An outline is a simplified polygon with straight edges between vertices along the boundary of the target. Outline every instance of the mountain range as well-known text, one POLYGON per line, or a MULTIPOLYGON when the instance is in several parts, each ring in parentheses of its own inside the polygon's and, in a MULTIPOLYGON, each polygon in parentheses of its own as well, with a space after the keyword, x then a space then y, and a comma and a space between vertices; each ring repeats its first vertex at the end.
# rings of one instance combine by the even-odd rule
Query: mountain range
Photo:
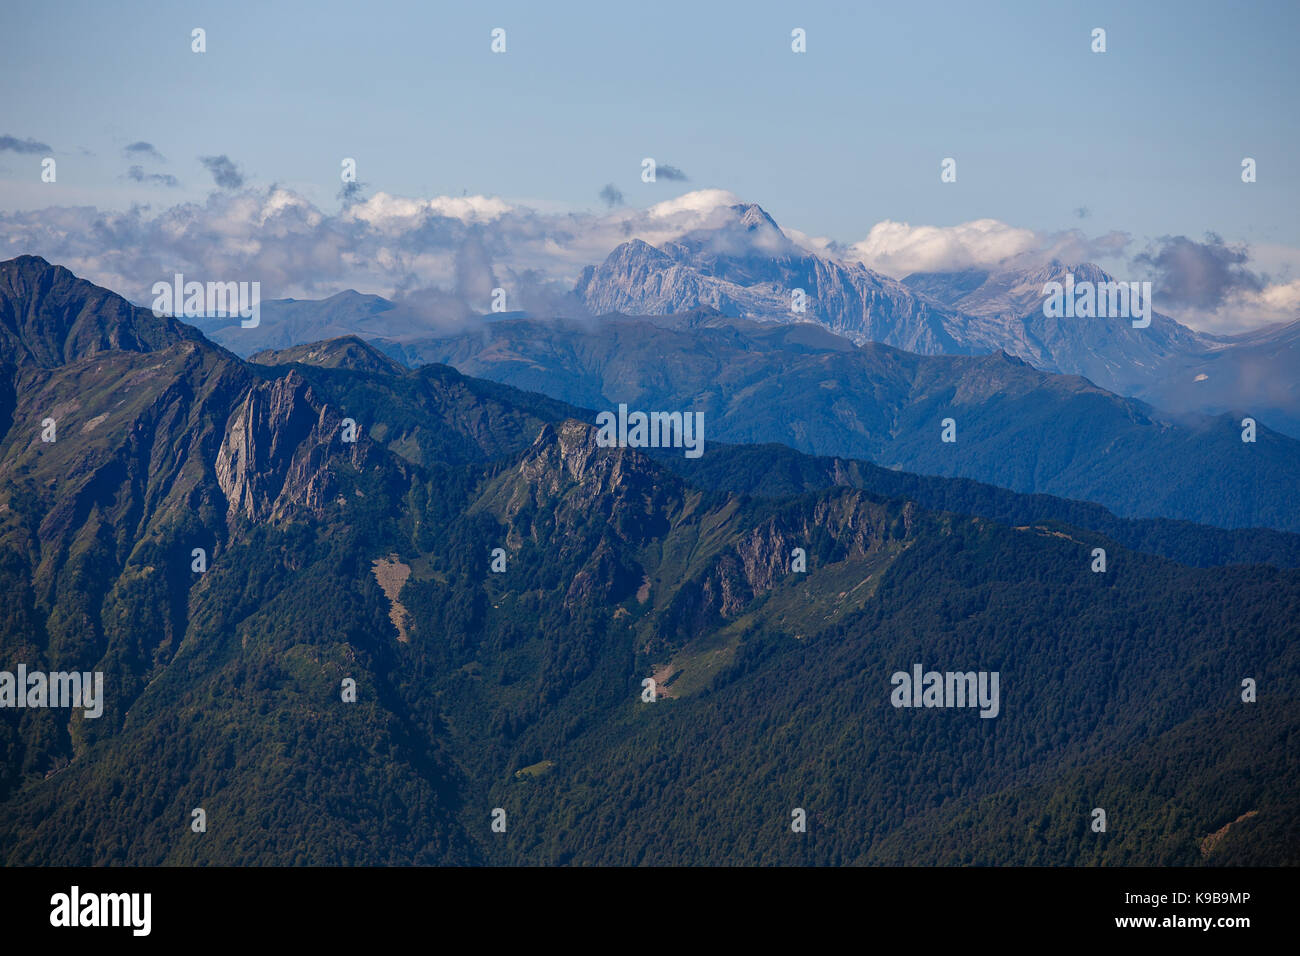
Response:
MULTIPOLYGON (((721 224, 654 246, 635 238, 616 247, 601 264, 584 269, 571 295, 572 309, 603 317, 586 325, 610 324, 616 315, 651 318, 655 322, 712 310, 727 318, 831 331, 858 346, 887 345, 922 356, 1009 354, 1042 371, 1083 377, 1103 390, 1146 402, 1162 417, 1191 415, 1250 417, 1273 431, 1300 439, 1300 320, 1222 337, 1194 331, 1154 308, 1149 327, 1136 329, 1128 319, 1051 318, 1044 314, 1045 287, 1071 276, 1078 282, 1105 283, 1113 278, 1095 265, 1054 263, 1038 268, 912 274, 898 281, 856 264, 799 247, 757 204, 737 204, 721 224), (792 311, 792 293, 804 292, 804 312, 792 311)), ((395 302, 349 290, 323 300, 276 300, 263 303, 262 327, 249 330, 228 319, 194 320, 210 338, 243 355, 353 334, 380 343, 386 352, 421 355, 437 353, 420 347, 422 340, 447 337, 458 329, 470 335, 503 320, 435 323, 416 301, 395 302)), ((690 341, 667 359, 689 361, 701 346, 690 341)), ((1016 485, 1030 490, 1090 494, 1070 487, 1016 485)), ((849 446, 818 451, 858 455, 868 452, 849 446)), ((970 476, 987 480, 995 476, 971 471, 970 476)), ((1197 521, 1213 517, 1192 512, 1197 521)), ((535 316, 550 321, 566 316, 535 316)))
MULTIPOLYGON (((811 863, 1296 864, 1297 801, 1289 743, 1300 730, 1300 537, 1124 519, 1087 505, 761 446, 718 446, 696 461, 599 446, 591 409, 433 364, 412 368, 348 336, 243 360, 175 319, 161 319, 36 257, 0 262, 0 575, 9 598, 0 630, 0 666, 103 671, 107 693, 101 719, 44 708, 0 711, 0 857, 6 864, 811 863), (891 674, 913 668, 999 672, 1002 691, 996 719, 965 709, 901 709, 891 704, 891 674), (1096 806, 1112 821, 1103 834, 1089 828, 1096 806), (1242 700, 1242 678, 1258 682, 1258 701, 1242 700), (194 809, 205 809, 207 832, 190 828, 194 809), (791 830, 793 810, 806 812, 807 832, 791 830)), ((1002 356, 961 367, 968 380, 1041 374, 1002 356)), ((775 329, 748 330, 703 314, 697 326, 752 348, 775 329)), ((863 351, 821 330, 809 329, 821 358, 863 351)), ((879 361, 912 375, 904 354, 880 345, 879 361)))
MULTIPOLYGON (((1047 372, 1000 349, 989 355, 925 355, 871 342, 858 344, 813 322, 762 322, 728 316, 709 306, 678 315, 604 316, 598 319, 566 320, 504 316, 436 332, 404 306, 349 291, 319 302, 264 302, 261 328, 246 329, 219 319, 199 323, 206 333, 244 356, 283 353, 300 342, 357 334, 406 366, 434 362, 590 409, 629 407, 702 410, 712 439, 737 443, 782 443, 809 454, 861 459, 912 472, 967 478, 1015 490, 1098 502, 1123 517, 1163 517, 1233 528, 1261 527, 1300 531, 1300 519, 1289 503, 1300 468, 1300 441, 1259 421, 1253 443, 1243 443, 1243 412, 1174 412, 1103 389, 1088 377, 1047 372), (950 417, 956 424, 956 442, 941 442, 941 423, 950 417)), ((1287 348, 1272 333, 1263 332, 1201 360, 1240 371, 1249 362, 1272 362, 1278 373, 1265 381, 1296 381, 1286 364, 1287 348)), ((1149 330, 1126 329, 1133 335, 1170 329, 1159 315, 1149 330)), ((1175 325, 1176 340, 1193 334, 1175 325)))
POLYGON ((1114 279, 1095 265, 1054 262, 1045 267, 912 274, 898 282, 863 266, 811 253, 790 241, 771 218, 755 204, 739 204, 726 224, 655 247, 637 239, 620 244, 601 265, 585 269, 574 290, 594 313, 668 315, 709 305, 728 315, 768 321, 810 320, 861 344, 876 342, 923 354, 985 354, 1001 350, 1043 370, 1085 376, 1096 385, 1122 395, 1138 397, 1169 411, 1251 412, 1275 428, 1300 437, 1300 381, 1293 371, 1300 356, 1300 320, 1229 338, 1196 332, 1155 310, 1146 329, 1120 318, 1052 318, 1044 314, 1045 287, 1052 282, 1107 283, 1114 279), (806 313, 791 312, 791 292, 798 288, 806 294, 806 313))
POLYGON ((540 392, 584 408, 694 409, 703 412, 711 438, 732 443, 781 443, 809 454, 863 459, 904 471, 969 478, 1018 491, 1094 501, 1125 517, 1167 517, 1232 528, 1257 526, 1300 531, 1289 497, 1300 472, 1300 441, 1259 427, 1254 444, 1242 442, 1241 421, 1233 416, 1169 415, 1138 401, 1111 394, 1081 377, 1045 373, 1000 351, 991 356, 923 356, 876 344, 856 345, 815 325, 755 323, 700 310, 674 317, 607 317, 596 323, 507 319, 443 338, 374 342, 407 365, 442 362, 469 374, 540 392), (956 423, 956 442, 942 442, 942 422, 950 417, 956 423))

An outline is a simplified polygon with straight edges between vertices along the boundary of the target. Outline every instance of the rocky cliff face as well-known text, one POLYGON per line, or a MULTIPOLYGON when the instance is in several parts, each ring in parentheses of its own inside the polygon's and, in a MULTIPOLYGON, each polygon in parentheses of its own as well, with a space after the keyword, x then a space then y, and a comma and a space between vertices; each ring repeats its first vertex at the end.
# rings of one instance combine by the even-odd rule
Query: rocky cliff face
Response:
POLYGON ((635 449, 597 447, 594 427, 572 419, 557 426, 546 426, 516 467, 485 492, 478 505, 506 523, 508 547, 518 551, 525 539, 544 540, 559 563, 573 561, 579 566, 565 601, 571 606, 590 601, 610 603, 626 599, 642 580, 656 582, 655 606, 662 608, 663 635, 696 633, 740 613, 759 596, 790 580, 792 550, 802 547, 815 564, 815 542, 833 541, 834 560, 860 560, 879 555, 893 542, 912 537, 915 511, 911 504, 882 503, 861 492, 842 490, 811 499, 759 520, 736 497, 720 496, 710 499, 686 487, 635 449))
MULTIPOLYGON (((597 523, 620 547, 635 546, 665 532, 674 515, 682 509, 684 493, 680 482, 661 473, 643 454, 628 448, 600 448, 596 443, 596 428, 584 422, 569 420, 554 426, 546 424, 501 491, 491 493, 501 499, 497 514, 518 529, 521 512, 537 513, 536 521, 545 521, 556 540, 597 523)), ((528 533, 535 538, 539 532, 535 523, 528 524, 528 533)))
POLYGON ((859 560, 882 554, 892 540, 905 540, 912 535, 916 509, 910 502, 902 506, 875 502, 863 493, 844 491, 822 497, 808 505, 768 519, 757 527, 745 532, 702 579, 701 599, 693 610, 702 617, 730 618, 739 613, 758 596, 789 580, 794 549, 803 548, 808 561, 812 543, 827 535, 837 543, 836 560, 859 560))
POLYGON ((251 520, 282 519, 299 507, 318 514, 338 493, 335 466, 345 462, 358 471, 365 469, 375 447, 358 425, 354 442, 343 441, 343 417, 337 409, 321 402, 299 372, 290 371, 282 377, 253 386, 234 411, 215 463, 216 478, 228 501, 230 520, 240 517, 251 520))

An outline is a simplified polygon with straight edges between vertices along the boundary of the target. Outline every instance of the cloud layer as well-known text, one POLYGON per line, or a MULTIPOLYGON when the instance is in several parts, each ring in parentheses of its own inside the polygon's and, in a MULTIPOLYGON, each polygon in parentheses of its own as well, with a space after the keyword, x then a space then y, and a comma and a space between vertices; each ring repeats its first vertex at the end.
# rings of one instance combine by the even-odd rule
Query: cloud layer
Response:
MULTIPOLYGON (((494 196, 439 196, 422 200, 379 192, 365 199, 360 183, 340 195, 341 209, 327 212, 292 189, 245 187, 243 174, 228 156, 203 158, 219 188, 201 202, 183 202, 157 211, 142 204, 121 213, 77 206, 0 214, 0 259, 34 252, 142 303, 153 283, 179 272, 202 280, 260 280, 263 297, 323 297, 347 288, 428 303, 445 318, 488 310, 492 287, 508 288, 508 307, 542 314, 573 313, 581 308, 568 294, 584 266, 601 262, 617 244, 638 237, 654 246, 732 221, 739 198, 726 190, 699 189, 643 209, 612 205, 603 213, 547 213, 494 196)), ((861 241, 845 246, 786 227, 785 232, 796 245, 899 278, 912 272, 1037 267, 1050 262, 1125 261, 1132 239, 1118 232, 1093 238, 1076 229, 1049 234, 984 219, 951 226, 929 226, 887 221, 875 224, 861 241)), ((1300 309, 1300 282, 1274 281, 1249 269, 1247 251, 1210 236, 1205 243, 1168 236, 1128 259, 1131 279, 1153 278, 1162 310, 1201 328, 1228 331, 1295 316, 1300 309)), ((126 178, 139 182, 173 186, 174 178, 132 166, 126 178)))
MULTIPOLYGON (((490 196, 442 196, 420 200, 383 193, 352 201, 336 212, 324 211, 295 191, 274 185, 268 188, 222 188, 202 202, 185 202, 156 211, 144 204, 119 213, 83 206, 0 213, 1 258, 35 253, 143 303, 153 283, 180 271, 205 280, 258 280, 266 297, 322 297, 349 287, 390 296, 437 288, 463 292, 479 312, 489 307, 483 277, 511 286, 511 308, 527 300, 561 302, 584 265, 601 261, 617 244, 634 237, 659 244, 715 222, 736 196, 721 190, 700 191, 642 210, 622 208, 606 214, 546 214, 490 196)), ((218 179, 226 178, 234 163, 209 163, 218 179)), ((163 183, 137 166, 128 178, 163 183)))

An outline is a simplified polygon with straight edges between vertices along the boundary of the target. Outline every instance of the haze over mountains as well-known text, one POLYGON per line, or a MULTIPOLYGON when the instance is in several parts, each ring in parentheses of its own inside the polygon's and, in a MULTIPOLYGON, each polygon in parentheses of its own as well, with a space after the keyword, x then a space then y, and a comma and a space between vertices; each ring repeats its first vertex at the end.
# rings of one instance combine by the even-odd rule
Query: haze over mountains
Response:
MULTIPOLYGON (((0 641, 3 663, 105 672, 104 717, 31 709, 0 714, 0 857, 7 863, 809 863, 1296 864, 1297 799, 1288 743, 1300 729, 1300 571, 1284 568, 1299 552, 1296 535, 1260 535, 1271 564, 1223 566, 1245 535, 1173 523, 1120 521, 1097 508, 760 447, 732 448, 674 468, 630 448, 600 448, 582 408, 432 364, 409 370, 355 338, 308 345, 248 362, 41 259, 0 262, 0 581, 8 597, 0 641), (1000 714, 891 707, 890 673, 915 665, 1002 673, 1000 714), (1115 821, 1101 840, 1087 825, 1099 803, 1115 821), (654 673, 665 691, 656 703, 641 702, 641 680, 654 673), (808 809, 808 840, 789 832, 791 807, 808 809), (1259 680, 1259 703, 1241 703, 1240 677, 1259 680), (208 833, 188 829, 192 808, 206 808, 208 833), (489 813, 505 808, 510 830, 492 834, 489 813), (340 700, 343 678, 357 681, 357 703, 340 700), (1098 546, 1110 557, 1105 574, 1090 570, 1098 546), (360 425, 356 442, 343 440, 345 417, 360 425), (506 570, 491 570, 493 548, 505 550, 506 570), (194 570, 193 548, 206 549, 206 569, 194 570)), ((702 314, 695 329, 730 338, 737 352, 794 346, 823 361, 863 352, 817 328, 739 330, 702 314)), ((959 359, 961 390, 1003 388, 1037 372, 1004 357, 959 359)), ((877 358, 910 388, 914 358, 880 345, 877 358)), ((1121 401, 1076 381, 1087 401, 1121 401)))
POLYGON ((1215 336, 1193 330, 1154 310, 1150 327, 1140 329, 1123 320, 1047 318, 1043 313, 1043 287, 1050 282, 1063 282, 1068 271, 1077 281, 1106 282, 1113 278, 1093 265, 1067 266, 1056 264, 1044 269, 991 272, 984 270, 909 275, 903 281, 909 288, 969 315, 997 321, 1012 338, 1012 347, 1003 348, 1041 369, 1080 374, 1109 390, 1139 398, 1167 410, 1244 411, 1295 437, 1300 433, 1300 321, 1282 323, 1233 336, 1215 336))

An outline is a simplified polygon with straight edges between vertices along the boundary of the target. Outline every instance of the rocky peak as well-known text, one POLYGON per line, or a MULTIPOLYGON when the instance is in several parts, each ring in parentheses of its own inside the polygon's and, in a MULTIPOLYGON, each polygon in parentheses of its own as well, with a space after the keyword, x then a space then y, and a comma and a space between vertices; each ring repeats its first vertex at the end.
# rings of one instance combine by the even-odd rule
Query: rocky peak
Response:
POLYGON ((733 212, 737 213, 738 223, 748 230, 767 228, 782 232, 770 215, 757 204, 753 203, 742 203, 729 207, 733 212))
POLYGON ((381 374, 406 374, 406 368, 356 335, 347 335, 319 342, 279 350, 269 349, 251 355, 248 360, 252 363, 271 366, 298 363, 325 368, 337 368, 381 374))
POLYGON ((69 363, 92 353, 111 350, 144 352, 155 351, 183 341, 202 341, 200 332, 171 318, 157 318, 149 310, 138 308, 120 296, 99 287, 38 256, 26 255, 0 263, 0 356, 17 364, 33 364, 47 369, 69 363))

